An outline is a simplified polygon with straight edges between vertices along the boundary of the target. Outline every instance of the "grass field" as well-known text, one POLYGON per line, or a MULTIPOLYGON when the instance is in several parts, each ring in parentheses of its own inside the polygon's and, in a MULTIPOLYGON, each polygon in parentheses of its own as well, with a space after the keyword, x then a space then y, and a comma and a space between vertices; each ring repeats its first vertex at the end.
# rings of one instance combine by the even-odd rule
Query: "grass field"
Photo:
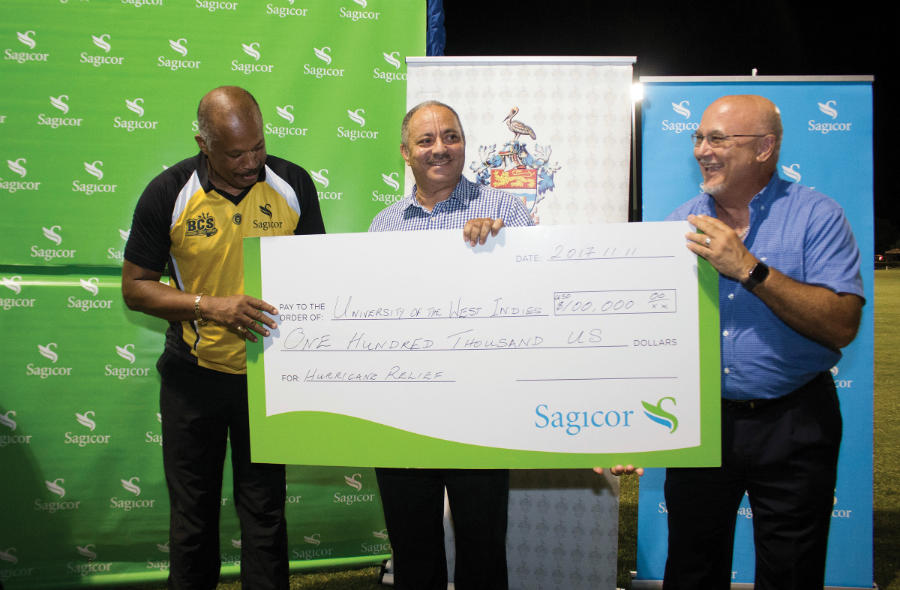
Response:
MULTIPOLYGON (((875 274, 874 429, 874 577, 879 589, 900 590, 900 464, 894 455, 900 447, 900 311, 900 269, 877 270, 875 274)), ((626 589, 630 577, 628 572, 636 567, 637 480, 623 477, 620 496, 620 516, 618 586, 626 589)), ((294 574, 291 579, 291 590, 363 590, 385 588, 376 583, 378 567, 337 572, 314 572, 294 574)), ((222 582, 217 590, 240 590, 240 582, 222 582)), ((155 590, 161 586, 149 586, 150 590, 155 590)))

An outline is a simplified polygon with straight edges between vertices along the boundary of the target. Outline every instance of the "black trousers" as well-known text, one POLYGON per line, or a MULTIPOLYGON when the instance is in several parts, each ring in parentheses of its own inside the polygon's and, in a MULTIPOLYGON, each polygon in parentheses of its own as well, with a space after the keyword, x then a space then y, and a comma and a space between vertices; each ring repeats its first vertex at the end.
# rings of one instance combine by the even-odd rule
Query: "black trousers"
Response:
POLYGON ((443 524, 444 491, 446 487, 453 519, 456 553, 454 583, 457 590, 506 590, 508 586, 506 555, 506 539, 509 484, 509 470, 457 469, 408 469, 378 468, 376 472, 393 555, 395 588, 399 590, 446 590, 448 581, 443 524))
POLYGON ((216 588, 220 570, 219 525, 223 471, 227 440, 230 436, 233 477, 234 501, 241 527, 241 583, 245 590, 289 588, 286 522, 284 514, 286 488, 284 465, 250 463, 249 432, 246 377, 242 375, 230 375, 191 366, 166 351, 157 364, 162 376, 160 403, 162 419, 163 457, 170 502, 170 557, 169 588, 206 590, 216 588))
POLYGON ((819 589, 823 588, 827 540, 833 503, 838 453, 842 432, 842 423, 834 382, 827 371, 780 400, 758 404, 723 402, 722 468, 671 468, 666 471, 665 494, 669 525, 668 554, 664 583, 664 590, 692 589, 716 590, 730 588, 733 545, 737 510, 746 491, 752 509, 756 565, 755 589, 760 590, 783 589, 819 589))

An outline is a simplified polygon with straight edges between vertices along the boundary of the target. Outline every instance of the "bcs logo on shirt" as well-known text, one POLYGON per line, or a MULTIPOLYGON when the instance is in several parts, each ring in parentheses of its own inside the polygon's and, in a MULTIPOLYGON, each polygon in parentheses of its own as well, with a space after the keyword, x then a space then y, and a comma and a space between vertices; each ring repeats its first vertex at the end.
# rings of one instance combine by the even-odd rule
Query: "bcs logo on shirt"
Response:
POLYGON ((213 217, 207 213, 202 213, 195 218, 191 218, 186 221, 186 236, 201 236, 209 237, 217 233, 217 229, 215 225, 215 221, 213 217))

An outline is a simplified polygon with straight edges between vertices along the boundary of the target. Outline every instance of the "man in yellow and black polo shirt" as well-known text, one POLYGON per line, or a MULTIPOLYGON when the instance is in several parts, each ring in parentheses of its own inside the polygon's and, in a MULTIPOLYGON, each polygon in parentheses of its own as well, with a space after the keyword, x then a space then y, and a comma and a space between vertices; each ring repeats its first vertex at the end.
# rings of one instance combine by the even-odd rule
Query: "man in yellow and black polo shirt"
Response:
POLYGON ((162 378, 160 400, 164 466, 170 498, 170 588, 214 588, 219 574, 219 511, 226 440, 230 435, 235 504, 241 524, 241 577, 244 590, 288 588, 284 466, 250 463, 245 340, 255 341, 277 326, 269 315, 278 313, 273 305, 243 294, 242 238, 258 236, 325 233, 315 188, 307 172, 291 162, 266 154, 261 111, 251 94, 238 87, 219 87, 206 94, 199 103, 197 141, 201 153, 176 164, 152 180, 139 199, 125 252, 122 277, 123 297, 129 307, 170 321, 164 351, 157 364, 162 378), (168 264, 171 286, 158 282, 168 264))

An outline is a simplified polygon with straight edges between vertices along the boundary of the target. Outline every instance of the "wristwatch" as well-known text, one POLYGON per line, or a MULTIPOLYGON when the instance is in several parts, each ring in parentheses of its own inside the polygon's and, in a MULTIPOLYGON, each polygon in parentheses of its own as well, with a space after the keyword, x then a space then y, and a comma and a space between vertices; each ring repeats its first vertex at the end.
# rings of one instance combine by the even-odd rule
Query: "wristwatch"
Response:
POLYGON ((207 324, 207 320, 203 317, 200 308, 200 301, 204 294, 200 294, 195 297, 193 309, 194 309, 195 321, 198 326, 204 326, 207 324))
POLYGON ((751 291, 768 277, 769 273, 769 268, 764 262, 758 261, 750 271, 748 275, 741 283, 747 290, 751 291))

